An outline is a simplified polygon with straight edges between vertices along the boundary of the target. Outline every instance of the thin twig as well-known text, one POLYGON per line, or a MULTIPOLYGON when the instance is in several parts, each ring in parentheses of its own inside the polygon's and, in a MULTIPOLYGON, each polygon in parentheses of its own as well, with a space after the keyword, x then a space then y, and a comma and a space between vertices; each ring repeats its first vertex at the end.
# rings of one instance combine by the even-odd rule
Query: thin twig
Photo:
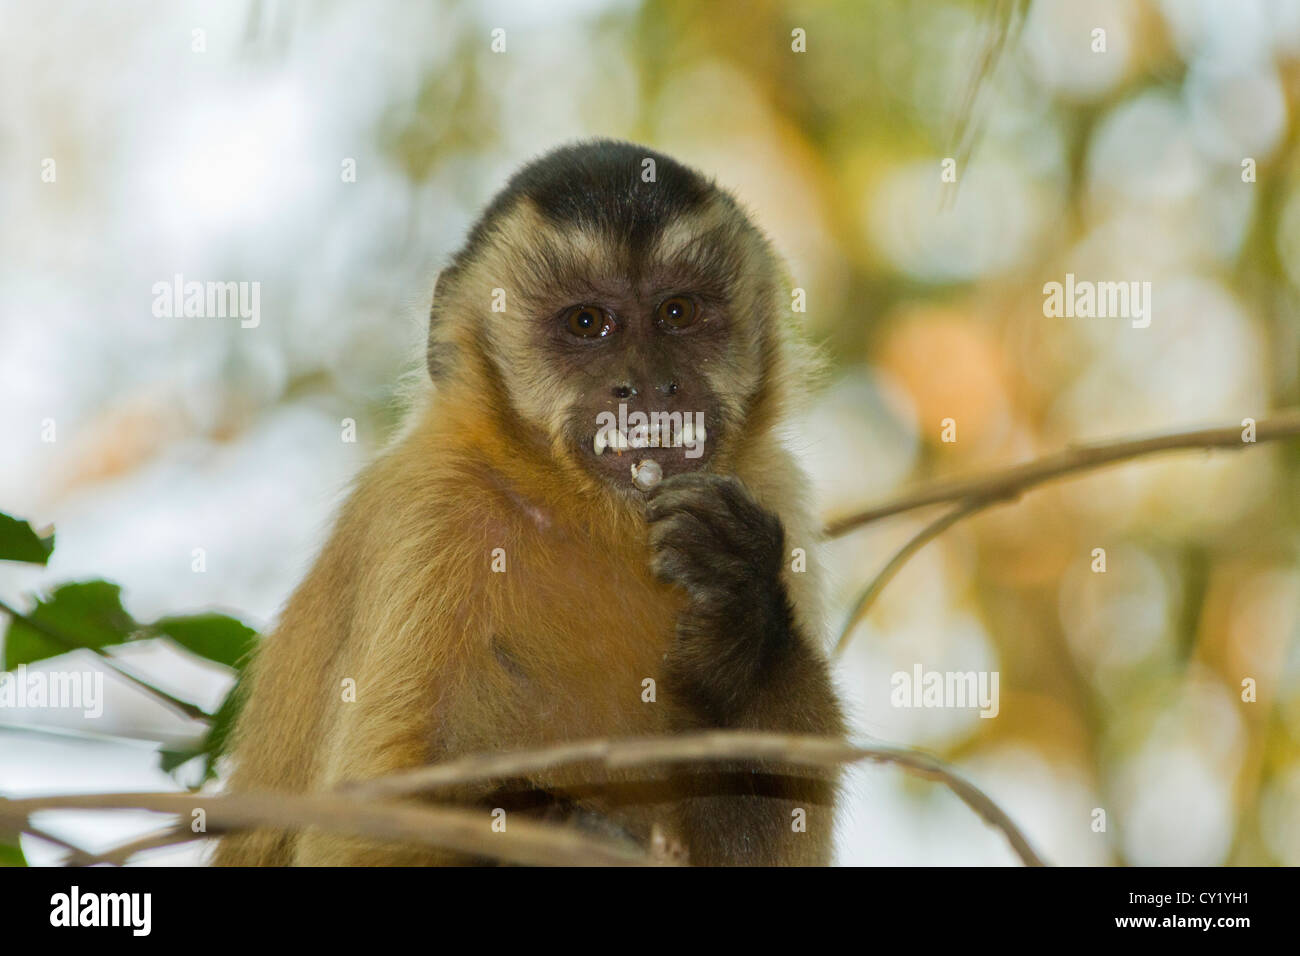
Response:
POLYGON ((914 774, 943 783, 984 820, 1001 831, 1022 861, 1029 866, 1045 865, 1018 827, 987 795, 936 758, 916 750, 884 746, 862 747, 834 738, 751 731, 707 731, 672 736, 617 739, 603 738, 514 752, 472 755, 351 785, 341 791, 351 796, 386 797, 405 796, 463 783, 520 776, 566 765, 596 763, 612 769, 678 763, 760 760, 808 768, 828 768, 861 761, 895 764, 914 774))
POLYGON ((29 826, 23 831, 38 839, 47 842, 67 851, 73 855, 84 853, 83 849, 64 839, 39 828, 29 826))
POLYGON ((15 609, 4 601, 0 601, 1 612, 35 630, 67 650, 87 650, 99 656, 110 669, 158 699, 163 704, 189 718, 210 721, 213 716, 195 705, 174 696, 125 670, 113 657, 101 648, 85 645, 55 628, 15 609))
MULTIPOLYGON (((1087 471, 1118 462, 1167 451, 1201 448, 1241 449, 1254 444, 1242 441, 1243 426, 1226 427, 1174 432, 1148 437, 1115 440, 1071 447, 1036 460, 984 475, 936 483, 879 506, 834 519, 827 524, 825 533, 828 538, 838 537, 876 520, 926 506, 975 498, 986 498, 993 502, 1013 500, 1025 491, 1049 480, 1073 473, 1087 471)), ((1300 435, 1300 409, 1291 409, 1256 423, 1256 444, 1300 435)))
POLYGON ((835 657, 842 653, 854 628, 865 616, 883 589, 910 558, 926 544, 960 520, 994 503, 996 499, 985 498, 969 500, 928 525, 910 539, 893 556, 861 592, 855 602, 842 629, 834 650, 835 657))
POLYGON ((947 155, 957 160, 958 178, 951 189, 943 194, 943 207, 948 208, 965 175, 970 158, 983 131, 984 94, 992 84, 994 78, 1009 49, 1017 42, 1029 0, 994 0, 986 28, 983 45, 976 60, 955 120, 947 155))
POLYGON ((181 826, 172 826, 155 831, 100 853, 91 853, 82 849, 62 861, 64 866, 75 866, 82 867, 102 864, 123 865, 136 854, 150 850, 174 846, 205 838, 207 834, 194 832, 181 826))
POLYGON ((205 811, 210 837, 241 830, 264 828, 294 830, 310 827, 381 841, 439 847, 466 854, 526 865, 641 865, 653 862, 647 854, 623 843, 597 838, 565 827, 516 818, 509 819, 508 831, 493 832, 489 815, 481 811, 360 800, 333 794, 248 793, 209 795, 167 793, 114 793, 66 795, 0 800, 0 831, 29 831, 28 816, 35 812, 64 809, 98 810, 131 809, 189 816, 198 808, 205 811))

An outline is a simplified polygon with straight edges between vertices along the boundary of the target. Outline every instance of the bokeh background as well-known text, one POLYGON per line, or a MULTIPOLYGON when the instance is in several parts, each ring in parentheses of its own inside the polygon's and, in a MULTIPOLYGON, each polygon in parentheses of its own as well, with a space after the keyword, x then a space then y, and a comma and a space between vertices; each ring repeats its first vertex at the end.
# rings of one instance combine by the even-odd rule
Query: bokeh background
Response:
MULTIPOLYGON (((0 566, 0 598, 21 607, 55 582, 112 579, 137 618, 219 607, 264 630, 312 559, 349 479, 395 429, 402 377, 417 374, 432 280, 478 210, 520 162, 568 138, 605 134, 643 142, 704 169, 740 196, 785 255, 808 303, 800 319, 830 359, 830 380, 793 434, 828 517, 886 499, 931 478, 979 472, 1090 439, 1239 421, 1300 404, 1300 195, 1296 111, 1300 103, 1300 1, 1286 0, 1036 0, 1032 2, 557 0, 550 2, 5 2, 0 5, 0 509, 58 529, 58 547, 48 569, 0 566), (153 316, 151 286, 174 276, 261 282, 261 323, 153 316), (1045 317, 1043 285, 1065 277, 1153 283, 1153 322, 1045 317), (341 419, 358 422, 358 442, 340 442, 341 419), (957 183, 940 182, 943 158, 956 158, 957 183), (959 440, 940 441, 940 420, 952 417, 959 440)), ((1300 864, 1300 449, 1294 441, 1233 454, 1181 453, 1051 485, 953 528, 907 564, 857 631, 836 672, 860 735, 936 751, 990 792, 1052 862, 1079 864, 1300 864), (913 669, 1000 672, 1000 713, 892 708, 889 676, 913 669), (1258 701, 1240 700, 1244 677, 1258 681, 1258 701), (1095 547, 1107 550, 1107 573, 1090 570, 1095 547), (1093 831, 1094 807, 1107 810, 1106 832, 1093 831)), ((110 673, 106 717, 95 722, 13 710, 0 713, 0 794, 175 788, 192 781, 160 771, 157 751, 202 733, 110 673)), ((842 864, 1008 864, 1007 845, 944 788, 873 766, 853 772, 839 842, 842 864)), ((888 555, 934 515, 896 516, 833 543, 826 556, 837 623, 888 555)), ((125 665, 205 709, 219 702, 233 675, 158 641, 118 652, 125 665)), ((142 814, 48 816, 47 829, 96 850, 152 827, 142 814)), ((198 849, 146 855, 144 863, 199 862, 198 849)), ((32 863, 55 861, 57 849, 25 837, 32 863)))

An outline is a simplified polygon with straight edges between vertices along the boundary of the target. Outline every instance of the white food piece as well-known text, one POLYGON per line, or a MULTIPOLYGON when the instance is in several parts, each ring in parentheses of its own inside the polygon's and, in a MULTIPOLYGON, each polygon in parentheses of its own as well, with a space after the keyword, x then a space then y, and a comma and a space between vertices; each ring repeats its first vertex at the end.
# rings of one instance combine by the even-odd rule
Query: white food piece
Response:
POLYGON ((643 491, 648 491, 655 487, 662 479, 663 473, 660 464, 652 459, 645 459, 637 463, 634 463, 631 468, 634 484, 643 491))
POLYGON ((604 453, 608 443, 604 428, 596 432, 593 443, 593 447, 594 453, 598 456, 604 453))

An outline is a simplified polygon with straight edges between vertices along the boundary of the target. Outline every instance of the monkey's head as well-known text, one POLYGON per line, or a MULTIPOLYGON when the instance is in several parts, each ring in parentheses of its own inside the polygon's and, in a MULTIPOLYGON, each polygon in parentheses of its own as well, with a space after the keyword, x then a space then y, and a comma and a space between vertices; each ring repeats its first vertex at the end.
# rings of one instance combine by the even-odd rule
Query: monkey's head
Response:
POLYGON ((651 458, 667 476, 698 468, 722 468, 749 431, 771 429, 791 377, 799 374, 793 343, 777 316, 788 308, 780 267, 767 241, 724 190, 667 156, 636 145, 604 140, 561 147, 524 167, 492 201, 436 284, 427 360, 434 382, 453 382, 480 390, 512 440, 632 494, 631 464, 651 458))

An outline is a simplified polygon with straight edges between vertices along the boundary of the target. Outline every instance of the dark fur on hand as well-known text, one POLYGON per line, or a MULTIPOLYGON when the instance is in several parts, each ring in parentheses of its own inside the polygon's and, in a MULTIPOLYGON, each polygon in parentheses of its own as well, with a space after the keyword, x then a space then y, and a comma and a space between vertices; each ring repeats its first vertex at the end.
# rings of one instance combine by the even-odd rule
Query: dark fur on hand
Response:
POLYGON ((704 710, 703 717, 716 726, 729 726, 729 716, 741 711, 770 681, 796 642, 787 592, 780 578, 785 532, 778 517, 758 506, 738 478, 695 472, 670 478, 656 489, 646 510, 651 529, 652 570, 663 580, 682 586, 690 600, 678 620, 675 640, 666 666, 672 688, 704 710))

